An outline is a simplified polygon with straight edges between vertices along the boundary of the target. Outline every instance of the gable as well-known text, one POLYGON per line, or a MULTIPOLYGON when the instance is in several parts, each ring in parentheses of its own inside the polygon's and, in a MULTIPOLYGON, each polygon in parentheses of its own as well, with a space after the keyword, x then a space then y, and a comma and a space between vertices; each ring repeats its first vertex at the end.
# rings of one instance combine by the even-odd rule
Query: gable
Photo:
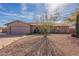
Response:
POLYGON ((9 24, 7 25, 9 26, 29 26, 29 24, 21 22, 13 22, 9 24))

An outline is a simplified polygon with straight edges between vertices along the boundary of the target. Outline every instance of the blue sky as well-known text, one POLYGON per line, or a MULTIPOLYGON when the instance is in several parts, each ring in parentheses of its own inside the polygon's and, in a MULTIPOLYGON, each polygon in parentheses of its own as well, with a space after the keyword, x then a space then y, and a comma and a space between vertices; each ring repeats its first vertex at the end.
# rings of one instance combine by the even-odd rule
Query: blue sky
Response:
MULTIPOLYGON (((38 16, 44 14, 45 10, 45 8, 46 8, 44 3, 35 4, 37 3, 34 4, 32 3, 29 4, 29 3, 24 4, 26 3, 20 4, 22 3, 0 3, 0 26, 4 26, 4 24, 5 24, 12 21, 16 20, 20 20, 26 22, 30 22, 34 21, 35 18, 38 18, 38 16)), ((76 10, 77 7, 78 9, 79 5, 79 4, 75 3, 77 4, 73 3, 74 4, 70 3, 70 4, 67 3, 66 5, 59 9, 60 17, 58 18, 60 22, 61 21, 69 15, 74 11, 76 10)))

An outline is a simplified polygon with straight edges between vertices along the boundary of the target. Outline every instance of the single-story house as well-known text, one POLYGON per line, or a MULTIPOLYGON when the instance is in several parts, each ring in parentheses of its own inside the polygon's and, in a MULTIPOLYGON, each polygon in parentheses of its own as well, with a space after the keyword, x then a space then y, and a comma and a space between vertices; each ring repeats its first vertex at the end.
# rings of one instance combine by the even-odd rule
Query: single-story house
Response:
POLYGON ((0 33, 7 33, 7 28, 5 27, 0 27, 0 33))
MULTIPOLYGON (((38 24, 32 23, 27 23, 17 20, 6 24, 4 25, 7 25, 7 32, 10 34, 29 34, 38 33, 39 31, 38 27, 36 25, 38 24)), ((69 24, 63 23, 58 23, 60 24, 54 24, 51 28, 53 29, 49 32, 54 33, 72 33, 69 28, 69 24)))
POLYGON ((2 33, 7 33, 7 27, 5 27, 2 29, 2 33))

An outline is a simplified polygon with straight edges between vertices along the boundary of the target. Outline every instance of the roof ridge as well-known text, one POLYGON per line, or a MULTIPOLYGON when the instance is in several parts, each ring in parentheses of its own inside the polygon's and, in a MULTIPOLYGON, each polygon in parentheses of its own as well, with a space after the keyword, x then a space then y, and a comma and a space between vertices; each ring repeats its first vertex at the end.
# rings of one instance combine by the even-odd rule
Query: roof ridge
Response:
POLYGON ((18 20, 15 20, 11 22, 4 24, 6 25, 16 22, 21 22, 26 24, 30 24, 28 23, 26 23, 22 21, 18 20))

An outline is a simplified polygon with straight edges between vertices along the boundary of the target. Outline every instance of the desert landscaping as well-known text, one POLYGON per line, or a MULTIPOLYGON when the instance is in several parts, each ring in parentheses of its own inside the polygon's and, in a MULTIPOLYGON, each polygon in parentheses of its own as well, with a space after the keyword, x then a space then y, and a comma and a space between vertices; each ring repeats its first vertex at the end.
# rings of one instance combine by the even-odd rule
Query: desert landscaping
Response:
MULTIPOLYGON (((27 35, 12 35, 5 33, 0 33, 0 49, 6 46, 7 45, 8 45, 15 41, 25 37, 30 37, 27 35)), ((30 36, 32 36, 31 34, 30 36)))
POLYGON ((79 3, 63 3, 65 4, 61 3, 60 4, 58 3, 39 3, 35 4, 35 3, 33 4, 29 3, 31 4, 25 3, 14 3, 8 4, 10 3, 3 3, 5 4, 0 4, 0 56, 79 56, 79 3))
POLYGON ((0 45, 5 44, 3 45, 7 45, 1 49, 0 50, 0 55, 3 56, 46 56, 44 55, 53 56, 51 55, 55 56, 59 56, 57 55, 61 56, 59 55, 64 56, 78 56, 79 54, 79 42, 78 38, 72 37, 71 38, 71 34, 50 34, 48 37, 47 41, 48 45, 47 46, 45 40, 42 35, 30 35, 22 37, 21 36, 19 37, 14 37, 13 40, 11 36, 11 38, 8 38, 4 39, 6 38, 2 38, 0 37, 1 42, 0 40, 0 45), (6 44, 9 43, 8 45, 6 44))

